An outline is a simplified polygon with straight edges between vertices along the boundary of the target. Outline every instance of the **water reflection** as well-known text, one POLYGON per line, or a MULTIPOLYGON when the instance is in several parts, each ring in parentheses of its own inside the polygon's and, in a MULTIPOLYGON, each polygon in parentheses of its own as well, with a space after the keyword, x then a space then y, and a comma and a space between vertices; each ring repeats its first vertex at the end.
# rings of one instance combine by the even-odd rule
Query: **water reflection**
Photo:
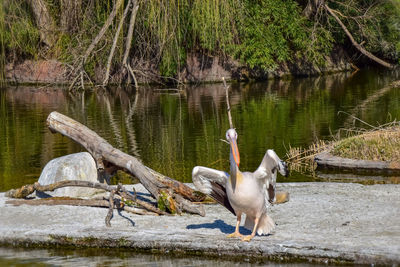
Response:
MULTIPOLYGON (((221 140, 229 126, 226 112, 225 91, 221 84, 212 84, 172 91, 146 89, 137 93, 131 88, 113 88, 109 90, 94 89, 90 92, 72 94, 57 87, 36 88, 28 87, 9 87, 0 90, 0 191, 8 190, 36 180, 45 164, 52 158, 83 150, 80 146, 58 134, 51 134, 46 127, 45 120, 50 112, 56 110, 79 121, 95 131, 116 147, 137 157, 147 165, 160 172, 185 182, 191 181, 191 170, 196 165, 202 165, 220 169, 228 169, 228 146, 221 140)), ((342 111, 350 113, 374 125, 381 124, 400 117, 400 90, 381 90, 385 85, 400 77, 399 73, 379 72, 375 70, 360 72, 354 75, 344 73, 314 78, 270 81, 262 83, 233 84, 230 95, 233 120, 239 134, 239 148, 242 156, 241 170, 254 170, 259 164, 267 148, 274 148, 283 158, 289 146, 307 146, 318 138, 329 139, 338 128, 352 126, 353 121, 347 116, 337 112, 342 111)), ((316 179, 295 173, 286 180, 280 176, 280 181, 308 181, 316 179)), ((356 122, 358 126, 364 126, 356 122)))
POLYGON ((133 251, 118 249, 87 249, 71 250, 65 249, 61 250, 51 249, 18 249, 0 248, 0 266, 35 266, 39 267, 48 266, 94 266, 98 267, 107 266, 150 266, 154 267, 197 266, 218 266, 222 267, 239 266, 264 266, 266 265, 275 267, 306 266, 327 266, 323 265, 302 263, 292 263, 260 262, 250 263, 247 258, 236 259, 231 257, 217 258, 210 259, 206 257, 180 257, 176 255, 144 254, 133 251))

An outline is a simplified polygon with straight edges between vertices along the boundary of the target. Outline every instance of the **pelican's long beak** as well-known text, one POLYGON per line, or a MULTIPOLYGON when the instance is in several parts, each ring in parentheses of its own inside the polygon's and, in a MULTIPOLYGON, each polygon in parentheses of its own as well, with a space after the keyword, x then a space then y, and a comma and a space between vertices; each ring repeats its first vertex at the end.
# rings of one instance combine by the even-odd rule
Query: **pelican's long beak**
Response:
POLYGON ((240 162, 240 157, 238 148, 237 144, 236 139, 232 139, 234 140, 231 140, 230 144, 231 148, 231 152, 233 156, 233 158, 237 166, 239 166, 240 162))

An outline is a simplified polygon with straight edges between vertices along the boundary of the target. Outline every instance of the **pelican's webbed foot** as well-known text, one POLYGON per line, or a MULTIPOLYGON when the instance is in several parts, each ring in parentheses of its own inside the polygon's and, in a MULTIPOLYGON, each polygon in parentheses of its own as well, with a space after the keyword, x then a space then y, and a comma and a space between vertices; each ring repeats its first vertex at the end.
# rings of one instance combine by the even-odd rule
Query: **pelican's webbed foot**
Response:
POLYGON ((246 242, 250 242, 254 236, 255 235, 248 235, 246 236, 242 236, 241 241, 246 242))
POLYGON ((227 235, 227 238, 232 238, 236 237, 243 238, 244 236, 237 231, 234 231, 236 232, 227 235))

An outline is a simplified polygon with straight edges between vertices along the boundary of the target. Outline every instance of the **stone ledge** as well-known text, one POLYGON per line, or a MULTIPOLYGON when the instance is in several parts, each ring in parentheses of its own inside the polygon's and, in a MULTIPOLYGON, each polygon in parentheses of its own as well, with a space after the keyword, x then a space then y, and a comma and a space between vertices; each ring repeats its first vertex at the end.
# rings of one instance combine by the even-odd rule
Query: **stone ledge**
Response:
MULTIPOLYGON (((111 229, 103 224, 108 209, 84 207, 60 206, 23 206, 15 207, 5 204, 4 192, 0 194, 0 244, 19 246, 65 246, 88 247, 119 247, 140 250, 153 250, 174 253, 203 255, 230 258, 237 260, 251 259, 280 260, 308 260, 320 262, 374 264, 400 264, 400 226, 398 222, 400 211, 400 185, 380 185, 364 186, 359 184, 335 183, 290 183, 277 185, 279 190, 288 191, 291 195, 291 200, 284 204, 272 206, 271 216, 277 224, 276 230, 270 236, 257 236, 249 243, 242 242, 237 239, 227 239, 226 235, 234 231, 235 217, 219 205, 206 205, 206 217, 188 215, 178 216, 139 216, 123 212, 119 214, 115 211, 111 229)), ((144 192, 142 185, 136 185, 138 192, 144 192)))

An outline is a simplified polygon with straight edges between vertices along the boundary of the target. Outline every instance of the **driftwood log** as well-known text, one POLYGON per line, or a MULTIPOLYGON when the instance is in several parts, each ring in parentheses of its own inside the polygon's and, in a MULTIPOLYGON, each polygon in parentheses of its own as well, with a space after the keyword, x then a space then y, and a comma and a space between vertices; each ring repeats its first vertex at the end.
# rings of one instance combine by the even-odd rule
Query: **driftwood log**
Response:
MULTIPOLYGON (((13 206, 28 205, 34 206, 43 205, 65 205, 78 206, 99 207, 109 208, 111 203, 107 200, 95 199, 83 199, 69 198, 51 197, 53 198, 37 199, 30 200, 26 199, 20 199, 10 200, 6 201, 6 204, 15 205, 13 206)), ((117 206, 114 201, 114 209, 120 209, 132 213, 142 215, 151 215, 158 216, 158 213, 152 212, 139 208, 127 206, 117 206)))
POLYGON ((47 119, 47 125, 52 132, 58 132, 65 136, 70 138, 84 147, 92 155, 96 162, 97 167, 100 171, 105 169, 105 165, 114 165, 138 178, 141 183, 159 203, 163 203, 168 211, 173 213, 180 210, 191 213, 197 214, 205 216, 204 206, 191 203, 192 202, 201 202, 206 196, 196 193, 193 189, 182 183, 171 178, 165 176, 148 167, 144 166, 138 159, 115 148, 96 133, 87 127, 76 121, 64 115, 54 111, 50 113, 47 119))
MULTIPOLYGON (((9 200, 5 203, 16 206, 25 205, 30 205, 34 206, 39 205, 65 205, 80 206, 101 207, 108 208, 109 210, 105 219, 105 223, 107 227, 111 227, 111 220, 113 216, 113 210, 116 209, 140 215, 171 215, 168 213, 159 209, 148 202, 137 199, 136 195, 136 191, 133 187, 134 194, 130 193, 122 184, 118 184, 117 187, 104 184, 86 181, 72 180, 66 180, 47 185, 41 185, 37 182, 29 185, 25 185, 18 189, 11 189, 5 193, 5 197, 16 198, 25 198, 36 191, 44 192, 53 191, 59 188, 68 187, 86 187, 100 189, 110 192, 109 197, 102 199, 85 199, 65 197, 53 197, 42 199, 27 199, 9 200)), ((187 200, 183 199, 181 205, 185 205, 187 200)), ((193 208, 193 205, 189 205, 188 209, 193 208)), ((196 213, 198 211, 193 209, 192 213, 196 213)))
POLYGON ((111 227, 110 221, 113 216, 113 210, 116 209, 123 210, 132 213, 143 215, 168 215, 170 214, 144 201, 137 199, 135 190, 133 195, 120 184, 117 187, 104 184, 85 181, 73 180, 67 180, 47 185, 41 185, 37 182, 34 184, 22 186, 20 189, 13 189, 6 192, 6 197, 17 198, 24 198, 36 191, 44 192, 47 191, 53 191, 59 188, 72 186, 93 188, 100 189, 110 192, 109 198, 99 199, 84 199, 65 197, 55 197, 43 199, 26 199, 10 200, 6 201, 7 204, 11 204, 15 206, 24 205, 68 205, 79 206, 102 207, 108 207, 109 210, 105 219, 106 226, 111 227))

